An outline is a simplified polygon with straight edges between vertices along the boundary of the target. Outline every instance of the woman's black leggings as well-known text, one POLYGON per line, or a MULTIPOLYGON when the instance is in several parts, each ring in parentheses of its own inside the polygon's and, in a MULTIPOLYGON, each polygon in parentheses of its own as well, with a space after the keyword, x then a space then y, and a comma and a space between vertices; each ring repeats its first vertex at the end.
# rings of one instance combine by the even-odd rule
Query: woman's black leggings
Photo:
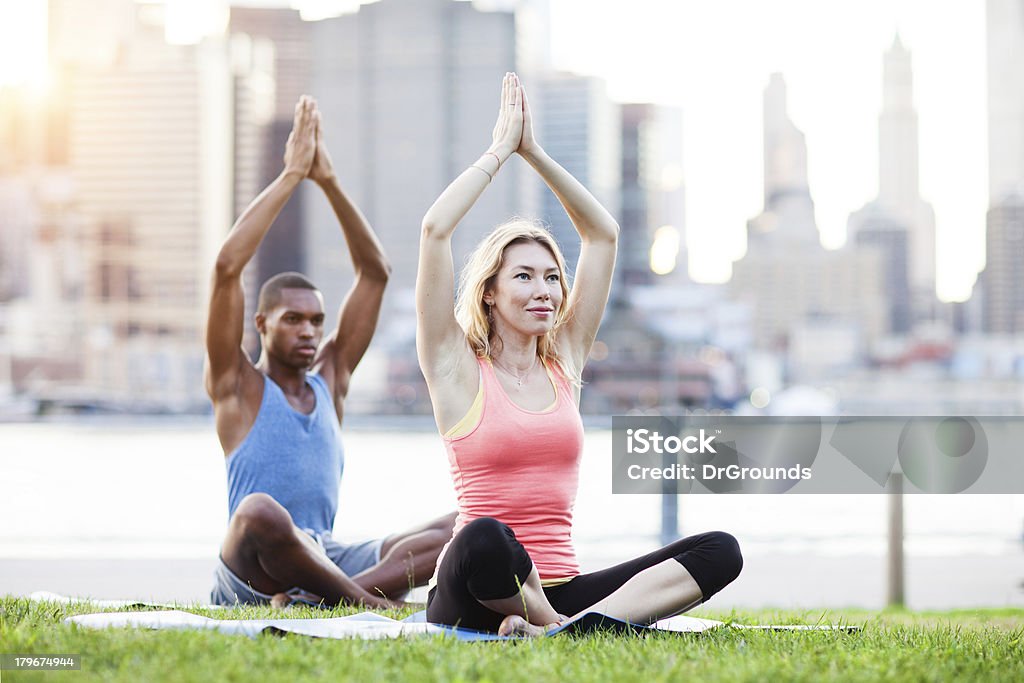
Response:
MULTIPOLYGON (((437 574, 437 585, 428 595, 427 617, 429 622, 495 632, 505 616, 482 605, 479 601, 502 599, 516 595, 532 570, 533 564, 524 547, 519 543, 510 527, 492 518, 480 518, 467 525, 455 536, 445 554, 437 574)), ((701 589, 703 603, 735 579, 742 569, 743 561, 736 538, 727 533, 715 531, 687 537, 641 557, 592 573, 579 575, 564 584, 543 588, 548 600, 558 613, 571 616, 604 599, 641 571, 670 559, 678 561, 690 574, 701 589)))

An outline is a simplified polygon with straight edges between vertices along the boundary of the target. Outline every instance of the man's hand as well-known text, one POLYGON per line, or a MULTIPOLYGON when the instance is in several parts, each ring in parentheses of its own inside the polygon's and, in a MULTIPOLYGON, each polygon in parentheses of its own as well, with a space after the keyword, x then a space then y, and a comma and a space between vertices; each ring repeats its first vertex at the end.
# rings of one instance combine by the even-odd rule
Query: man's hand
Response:
POLYGON ((317 110, 314 114, 316 149, 314 157, 310 168, 308 177, 316 183, 321 184, 329 181, 334 178, 334 174, 333 164, 325 144, 322 123, 322 114, 317 110))
POLYGON ((310 97, 303 94, 296 106, 293 127, 288 139, 284 156, 285 174, 294 174, 300 179, 308 176, 314 160, 316 151, 316 102, 310 97))

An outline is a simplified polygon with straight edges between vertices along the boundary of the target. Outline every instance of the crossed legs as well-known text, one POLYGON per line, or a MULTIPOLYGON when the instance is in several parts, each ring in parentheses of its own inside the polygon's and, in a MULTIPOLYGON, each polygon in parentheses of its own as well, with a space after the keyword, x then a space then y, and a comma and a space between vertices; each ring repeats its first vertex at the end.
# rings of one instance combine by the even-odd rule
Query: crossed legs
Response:
POLYGON ((533 633, 566 615, 572 616, 589 611, 599 611, 622 620, 646 624, 687 610, 705 601, 738 576, 743 564, 736 539, 722 532, 711 532, 685 538, 646 555, 597 572, 578 576, 563 584, 541 589, 537 572, 524 548, 516 540, 510 528, 494 519, 484 518, 467 525, 453 541, 439 568, 438 585, 428 599, 428 621, 489 631, 533 633))
POLYGON ((297 586, 324 599, 327 604, 360 603, 373 607, 388 607, 412 585, 422 584, 428 578, 442 546, 451 536, 455 516, 448 515, 406 532, 390 536, 383 542, 381 562, 354 577, 349 577, 330 560, 316 541, 295 526, 288 511, 269 495, 258 493, 244 497, 232 517, 221 552, 222 561, 237 576, 261 593, 273 595, 297 586))
POLYGON ((451 539, 456 513, 450 513, 403 532, 388 536, 383 543, 380 562, 353 577, 354 581, 367 591, 382 593, 390 598, 398 599, 413 587, 425 585, 434 572, 441 549, 451 539))

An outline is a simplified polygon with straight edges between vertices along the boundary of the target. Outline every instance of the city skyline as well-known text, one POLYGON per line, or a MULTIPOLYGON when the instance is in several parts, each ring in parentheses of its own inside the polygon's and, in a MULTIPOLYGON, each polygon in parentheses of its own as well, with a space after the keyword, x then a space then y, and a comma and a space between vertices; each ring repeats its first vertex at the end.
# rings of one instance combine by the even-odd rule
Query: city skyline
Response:
MULTIPOLYGON (((785 0, 766 7, 744 0, 732 0, 709 7, 685 3, 654 3, 649 0, 590 8, 575 0, 549 1, 553 67, 605 78, 613 100, 643 101, 682 106, 684 118, 684 166, 691 273, 699 281, 723 281, 745 249, 745 222, 761 211, 760 94, 773 71, 783 72, 789 87, 791 117, 807 137, 810 188, 824 245, 832 249, 844 243, 847 215, 877 194, 877 128, 882 96, 881 79, 882 57, 897 31, 912 55, 915 85, 914 102, 920 117, 922 197, 935 205, 938 248, 938 293, 942 299, 961 300, 970 295, 976 272, 984 265, 984 223, 987 206, 987 147, 985 139, 984 3, 956 2, 935 6, 916 0, 887 3, 872 1, 823 9, 808 0, 785 0), (959 50, 948 51, 948 31, 956 28, 959 50), (616 49, 607 49, 607 36, 616 36, 616 49), (632 26, 628 31, 611 30, 613 26, 632 26)), ((355 2, 291 2, 311 18, 353 9, 355 2)), ((214 16, 209 3, 177 0, 179 24, 189 16, 214 16)), ((10 27, 20 24, 31 34, 30 11, 46 3, 23 3, 13 21, 0 21, 10 27)), ((289 3, 264 0, 243 5, 281 6, 289 3)), ((491 1, 480 6, 513 5, 491 1)), ((0 83, 12 76, 0 71, 0 83)))

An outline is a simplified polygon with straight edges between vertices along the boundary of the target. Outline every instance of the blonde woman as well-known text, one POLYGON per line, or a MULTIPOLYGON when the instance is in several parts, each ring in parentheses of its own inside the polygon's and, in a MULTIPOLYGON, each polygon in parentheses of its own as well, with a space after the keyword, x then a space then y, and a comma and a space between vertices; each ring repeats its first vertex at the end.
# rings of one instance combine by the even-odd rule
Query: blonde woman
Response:
POLYGON ((439 430, 444 437, 460 509, 452 539, 442 552, 428 597, 429 621, 506 634, 538 635, 551 625, 584 611, 598 611, 634 623, 649 623, 700 604, 735 578, 743 564, 735 538, 718 531, 684 539, 643 557, 591 574, 580 574, 571 539, 572 509, 576 494, 583 433, 578 407, 581 372, 595 338, 608 297, 617 248, 618 226, 613 218, 582 185, 546 154, 535 139, 527 93, 515 74, 505 74, 492 145, 441 194, 423 219, 416 294, 418 323, 417 348, 439 430), (549 232, 532 223, 517 220, 497 228, 479 244, 466 266, 453 311, 454 272, 450 241, 456 226, 515 152, 526 160, 558 198, 579 233, 582 243, 574 281, 570 289, 561 252, 549 232))

